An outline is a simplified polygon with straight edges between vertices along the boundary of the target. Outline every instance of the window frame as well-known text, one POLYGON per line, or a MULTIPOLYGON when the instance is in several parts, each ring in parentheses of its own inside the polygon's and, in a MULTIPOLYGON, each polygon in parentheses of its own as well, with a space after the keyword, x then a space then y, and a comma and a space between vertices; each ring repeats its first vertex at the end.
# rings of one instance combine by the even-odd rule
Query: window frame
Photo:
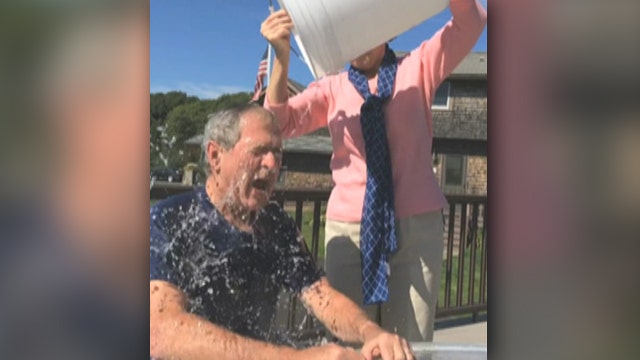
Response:
POLYGON ((460 191, 466 189, 467 177, 467 156, 460 154, 444 154, 442 164, 442 187, 445 189, 460 191), (447 161, 450 156, 460 156, 462 168, 461 169, 461 184, 447 184, 447 167, 448 161, 447 161))
POLYGON ((450 110, 451 100, 451 82, 448 80, 446 80, 442 82, 438 88, 436 88, 436 93, 441 86, 445 86, 446 83, 447 88, 446 95, 447 93, 446 100, 446 104, 444 105, 435 104, 436 95, 434 92, 434 94, 432 102, 431 109, 436 110, 450 110))

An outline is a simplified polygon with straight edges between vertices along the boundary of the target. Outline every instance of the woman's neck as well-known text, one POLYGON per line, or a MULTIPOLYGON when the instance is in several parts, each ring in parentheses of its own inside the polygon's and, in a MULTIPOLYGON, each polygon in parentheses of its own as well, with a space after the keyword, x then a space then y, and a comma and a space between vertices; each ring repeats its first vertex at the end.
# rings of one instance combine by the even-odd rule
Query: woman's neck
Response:
POLYGON ((362 71, 366 78, 370 80, 376 78, 378 74, 379 68, 380 67, 374 67, 376 68, 366 71, 362 71))

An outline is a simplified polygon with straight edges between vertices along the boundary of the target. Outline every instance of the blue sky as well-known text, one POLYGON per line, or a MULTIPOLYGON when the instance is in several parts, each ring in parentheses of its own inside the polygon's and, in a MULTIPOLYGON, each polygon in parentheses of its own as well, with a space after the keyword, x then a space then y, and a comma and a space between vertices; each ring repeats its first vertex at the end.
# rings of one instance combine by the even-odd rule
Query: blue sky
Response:
MULTIPOLYGON (((164 0, 150 0, 150 89, 152 93, 178 90, 203 98, 214 98, 222 94, 243 91, 253 91, 258 64, 267 44, 259 32, 260 25, 269 13, 267 0, 192 0, 186 1, 164 0)), ((400 36, 390 44, 396 50, 411 50, 428 38, 451 18, 451 13, 447 9, 400 36)), ((290 77, 306 85, 314 79, 304 63, 292 55, 290 70, 290 77)), ((487 32, 486 28, 472 51, 487 51, 487 32)), ((480 0, 486 8, 487 0, 480 0)))

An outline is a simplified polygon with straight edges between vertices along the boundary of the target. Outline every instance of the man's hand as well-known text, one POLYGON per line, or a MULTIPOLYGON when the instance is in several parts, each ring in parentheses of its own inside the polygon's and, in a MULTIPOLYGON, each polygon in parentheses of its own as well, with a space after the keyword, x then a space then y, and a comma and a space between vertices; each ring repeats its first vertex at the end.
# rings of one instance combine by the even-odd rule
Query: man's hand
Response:
POLYGON ((406 340, 397 335, 385 331, 373 323, 368 323, 363 332, 365 340, 361 352, 365 359, 370 360, 381 358, 383 360, 414 360, 415 357, 411 348, 406 340))
POLYGON ((261 25, 261 34, 273 47, 276 53, 276 56, 284 56, 288 57, 290 49, 290 38, 291 30, 293 27, 293 22, 285 10, 280 10, 271 14, 261 25))
POLYGON ((363 355, 352 349, 343 347, 336 344, 328 344, 322 346, 310 348, 299 351, 297 358, 307 360, 362 360, 364 359, 363 355))

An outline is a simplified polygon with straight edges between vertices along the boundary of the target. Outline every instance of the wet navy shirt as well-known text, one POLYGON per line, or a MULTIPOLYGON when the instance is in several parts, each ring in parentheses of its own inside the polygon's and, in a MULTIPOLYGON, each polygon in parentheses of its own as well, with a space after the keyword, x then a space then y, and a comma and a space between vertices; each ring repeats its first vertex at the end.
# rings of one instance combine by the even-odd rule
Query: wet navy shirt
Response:
POLYGON ((281 290, 297 292, 319 280, 323 274, 317 269, 310 255, 301 241, 295 223, 277 204, 271 203, 261 210, 253 227, 253 234, 242 232, 228 223, 212 204, 203 187, 193 191, 168 198, 151 208, 150 259, 150 279, 167 281, 179 287, 188 297, 189 311, 239 334, 261 340, 275 341, 272 327, 278 295, 281 290))

